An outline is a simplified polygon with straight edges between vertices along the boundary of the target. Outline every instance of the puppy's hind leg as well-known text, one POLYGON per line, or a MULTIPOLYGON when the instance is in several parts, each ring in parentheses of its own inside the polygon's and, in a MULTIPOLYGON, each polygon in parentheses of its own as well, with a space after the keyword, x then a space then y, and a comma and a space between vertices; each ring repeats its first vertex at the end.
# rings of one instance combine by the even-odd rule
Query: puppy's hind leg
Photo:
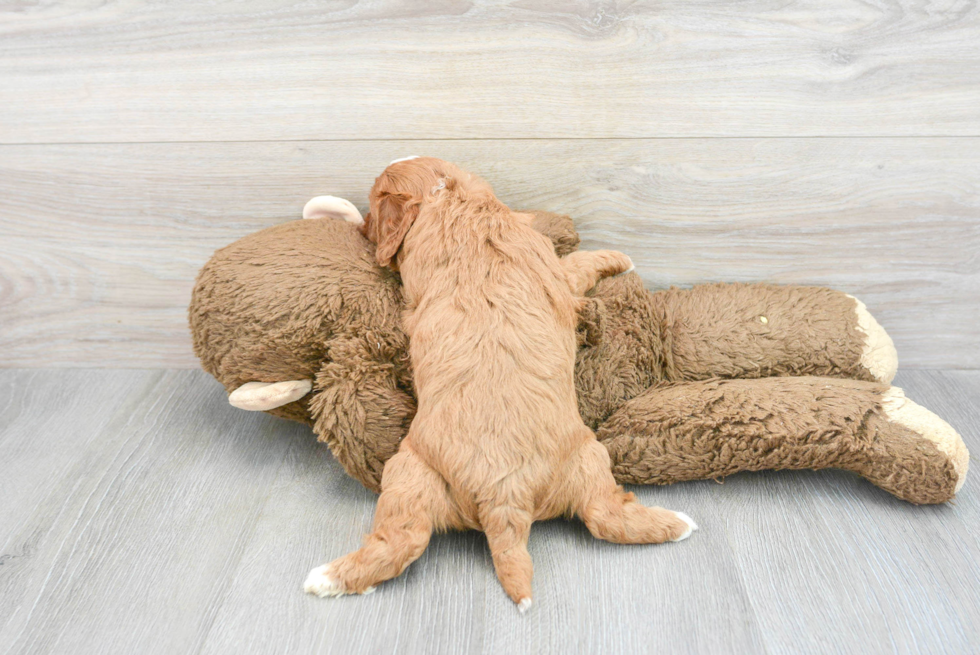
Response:
POLYGON ((533 518, 529 512, 508 506, 497 506, 480 512, 480 522, 487 537, 497 576, 506 593, 516 603, 521 613, 525 612, 531 605, 531 586, 533 567, 527 544, 533 518))
POLYGON ((407 438, 398 453, 386 463, 382 476, 382 492, 378 500, 372 532, 366 537, 362 548, 330 563, 312 570, 303 586, 306 592, 322 596, 371 593, 377 584, 397 576, 412 562, 420 556, 428 544, 433 530, 459 526, 459 520, 451 504, 444 479, 414 453, 407 438))
POLYGON ((595 537, 608 541, 625 544, 658 543, 669 541, 679 541, 688 537, 698 526, 685 514, 656 507, 647 507, 636 501, 632 493, 628 493, 616 484, 611 473, 608 450, 595 439, 591 439, 581 449, 579 466, 565 483, 572 498, 572 508, 595 537))
POLYGON ((609 250, 600 250, 596 251, 577 251, 570 254, 560 260, 567 277, 570 289, 574 295, 581 296, 591 289, 602 278, 629 272, 634 269, 634 265, 628 256, 617 251, 609 250))

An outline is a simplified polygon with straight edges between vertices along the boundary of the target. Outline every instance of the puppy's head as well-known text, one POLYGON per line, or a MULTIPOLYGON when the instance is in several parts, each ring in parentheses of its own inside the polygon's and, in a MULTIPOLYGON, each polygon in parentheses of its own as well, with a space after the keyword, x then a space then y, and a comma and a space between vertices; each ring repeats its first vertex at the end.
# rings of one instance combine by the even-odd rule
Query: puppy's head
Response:
POLYGON ((393 162, 376 180, 369 195, 370 210, 361 229, 362 234, 377 245, 376 258, 379 265, 396 267, 396 256, 406 236, 426 203, 431 201, 440 190, 454 188, 461 171, 449 163, 435 158, 417 157, 393 162))

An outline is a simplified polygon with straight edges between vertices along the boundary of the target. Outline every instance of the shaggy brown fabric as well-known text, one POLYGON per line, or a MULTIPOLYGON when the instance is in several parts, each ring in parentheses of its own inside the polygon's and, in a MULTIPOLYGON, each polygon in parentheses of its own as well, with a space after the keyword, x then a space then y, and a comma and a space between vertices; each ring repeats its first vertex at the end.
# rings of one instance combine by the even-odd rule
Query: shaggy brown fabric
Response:
POLYGON ((189 315, 194 347, 204 369, 223 383, 229 392, 248 381, 275 382, 286 380, 314 379, 314 392, 300 400, 270 411, 274 415, 312 424, 320 440, 326 442, 349 473, 370 488, 377 489, 384 462, 394 453, 414 414, 406 336, 400 328, 401 288, 398 276, 374 264, 373 250, 352 224, 326 219, 292 221, 252 234, 216 252, 197 277, 189 315))
POLYGON ((786 379, 720 380, 660 384, 623 405, 596 433, 610 452, 615 476, 623 482, 642 484, 668 484, 679 481, 722 477, 745 470, 838 468, 853 471, 904 500, 917 504, 943 502, 952 497, 957 479, 951 463, 933 444, 900 424, 889 422, 882 408, 882 395, 889 386, 853 380, 812 377, 798 377, 786 379))
MULTIPOLYGON (((854 470, 882 488, 912 502, 941 502, 953 496, 951 464, 925 437, 883 420, 879 402, 882 389, 859 363, 864 340, 856 328, 855 301, 841 292, 810 287, 722 284, 649 292, 635 273, 602 280, 591 293, 581 313, 576 379, 581 415, 611 450, 619 482, 661 483, 726 475, 742 469, 839 467, 854 470), (814 381, 813 375, 855 379, 814 381), (739 378, 728 383, 710 378, 739 378)), ((396 452, 416 410, 406 340, 400 326, 401 292, 399 276, 375 265, 373 247, 352 224, 328 219, 292 221, 252 234, 216 252, 199 274, 189 311, 195 351, 205 368, 230 391, 249 381, 315 380, 311 394, 269 413, 310 424, 351 476, 377 491, 384 462, 396 452)), ((552 239, 560 256, 573 251, 579 240, 569 217, 534 211, 534 227, 552 239)))
POLYGON ((535 210, 526 213, 533 214, 532 228, 551 239, 554 244, 556 253, 560 258, 577 250, 580 242, 579 236, 573 225, 571 219, 567 216, 535 210))
POLYGON ((582 323, 595 333, 590 340, 595 346, 580 351, 576 370, 581 410, 586 422, 594 429, 620 406, 654 384, 665 381, 700 380, 712 377, 735 378, 814 375, 874 380, 860 362, 864 337, 858 330, 854 299, 843 293, 824 288, 754 284, 714 284, 652 292, 647 291, 636 274, 602 280, 589 295, 598 307, 591 312, 602 317, 601 327, 588 314, 582 323))

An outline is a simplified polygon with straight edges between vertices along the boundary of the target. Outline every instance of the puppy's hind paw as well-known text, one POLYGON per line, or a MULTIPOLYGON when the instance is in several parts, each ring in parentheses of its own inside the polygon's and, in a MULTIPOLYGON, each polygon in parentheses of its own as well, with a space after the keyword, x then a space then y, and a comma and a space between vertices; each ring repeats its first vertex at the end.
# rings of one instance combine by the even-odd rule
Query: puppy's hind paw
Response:
POLYGON ((518 609, 521 614, 523 614, 529 610, 532 605, 532 599, 529 597, 523 597, 517 604, 518 609))
POLYGON ((304 592, 322 597, 335 597, 347 593, 338 580, 331 577, 329 564, 313 568, 308 575, 304 583, 304 592))
POLYGON ((310 571, 304 583, 304 592, 323 597, 334 597, 350 593, 344 589, 339 580, 330 576, 331 571, 330 565, 323 565, 310 571))
POLYGON ((686 514, 682 512, 674 512, 677 517, 688 525, 688 529, 672 541, 681 541, 687 538, 696 530, 698 530, 698 525, 686 514))
MULTIPOLYGON (((304 583, 304 592, 323 597, 335 597, 350 594, 359 593, 347 589, 340 580, 335 577, 330 564, 317 567, 310 571, 304 583)), ((364 590, 361 594, 366 595, 374 592, 376 588, 372 586, 364 590)))

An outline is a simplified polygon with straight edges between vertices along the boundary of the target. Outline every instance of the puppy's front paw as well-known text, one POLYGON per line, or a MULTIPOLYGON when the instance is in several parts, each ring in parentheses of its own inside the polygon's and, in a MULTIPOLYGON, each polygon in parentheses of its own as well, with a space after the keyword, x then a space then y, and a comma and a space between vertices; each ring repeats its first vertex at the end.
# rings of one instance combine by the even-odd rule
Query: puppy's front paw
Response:
POLYGON ((627 255, 623 255, 628 263, 628 268, 625 270, 617 274, 617 276, 626 274, 635 271, 635 266, 632 261, 627 255))
POLYGON ((602 277, 617 276, 626 274, 633 271, 635 267, 630 257, 620 252, 611 250, 599 251, 602 256, 600 271, 602 277))

